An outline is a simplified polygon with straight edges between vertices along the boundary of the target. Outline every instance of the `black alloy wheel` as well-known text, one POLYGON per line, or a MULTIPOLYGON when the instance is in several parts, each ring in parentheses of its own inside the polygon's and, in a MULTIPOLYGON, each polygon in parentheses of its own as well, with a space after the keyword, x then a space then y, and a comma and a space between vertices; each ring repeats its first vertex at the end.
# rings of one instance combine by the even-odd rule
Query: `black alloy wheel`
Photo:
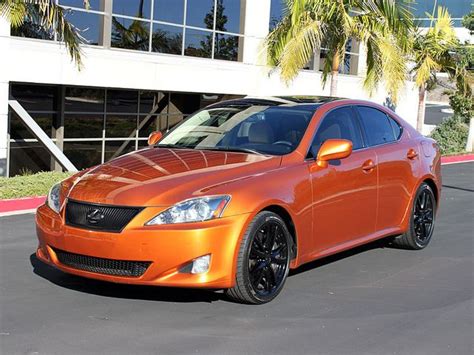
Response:
POLYGON ((409 228, 405 233, 397 237, 393 241, 393 245, 401 248, 417 250, 425 248, 431 240, 434 230, 436 213, 437 203, 434 193, 430 186, 426 183, 422 183, 416 193, 413 202, 409 228))
POLYGON ((242 303, 259 304, 268 302, 275 298, 281 291, 288 275, 291 256, 291 236, 284 222, 277 214, 267 211, 263 211, 256 216, 248 228, 243 238, 239 251, 236 280, 236 284, 233 288, 226 290, 226 294, 232 299, 242 303))
POLYGON ((248 267, 252 289, 258 296, 263 297, 269 296, 277 290, 286 276, 288 267, 289 251, 288 242, 281 225, 278 220, 270 219, 263 223, 255 233, 250 249, 248 259, 248 267))
POLYGON ((434 215, 434 203, 435 205, 434 197, 430 190, 424 188, 419 195, 415 203, 413 214, 413 219, 414 229, 417 241, 417 244, 422 245, 426 243, 431 237, 433 229, 434 215))

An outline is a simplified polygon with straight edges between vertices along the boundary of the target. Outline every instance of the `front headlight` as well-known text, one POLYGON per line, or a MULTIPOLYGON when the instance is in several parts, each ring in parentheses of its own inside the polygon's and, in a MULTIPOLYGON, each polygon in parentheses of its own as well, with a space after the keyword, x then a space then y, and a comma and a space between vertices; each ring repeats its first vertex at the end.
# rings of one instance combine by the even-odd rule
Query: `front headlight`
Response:
POLYGON ((57 213, 59 213, 60 207, 60 199, 59 199, 61 183, 56 183, 50 190, 48 194, 47 203, 48 206, 57 213))
POLYGON ((230 196, 226 195, 220 196, 210 196, 185 200, 162 212, 146 223, 146 225, 156 225, 180 223, 195 222, 205 221, 210 219, 219 218, 222 214, 227 204, 230 200, 230 196))

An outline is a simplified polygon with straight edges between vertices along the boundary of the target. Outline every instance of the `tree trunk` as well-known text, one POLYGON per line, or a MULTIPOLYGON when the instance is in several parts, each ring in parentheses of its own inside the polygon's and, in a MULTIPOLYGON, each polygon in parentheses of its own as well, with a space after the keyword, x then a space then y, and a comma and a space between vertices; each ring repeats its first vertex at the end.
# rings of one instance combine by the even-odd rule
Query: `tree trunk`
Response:
POLYGON ((340 61, 340 56, 336 53, 333 57, 332 64, 331 77, 330 92, 330 96, 337 96, 337 88, 339 71, 340 61))
POLYGON ((424 122, 425 112, 425 104, 426 94, 425 85, 421 85, 419 89, 419 101, 418 105, 417 122, 417 128, 418 132, 423 133, 424 122))

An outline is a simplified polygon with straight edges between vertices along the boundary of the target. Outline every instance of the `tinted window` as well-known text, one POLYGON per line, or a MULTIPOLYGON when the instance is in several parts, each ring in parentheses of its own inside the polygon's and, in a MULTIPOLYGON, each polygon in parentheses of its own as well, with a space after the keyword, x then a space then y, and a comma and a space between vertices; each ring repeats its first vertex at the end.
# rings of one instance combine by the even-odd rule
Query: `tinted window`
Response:
POLYGON ((319 149, 324 142, 329 139, 345 139, 350 140, 353 144, 353 150, 363 148, 363 142, 359 126, 350 107, 344 107, 342 108, 336 109, 327 114, 317 131, 312 146, 312 157, 316 156, 319 149))
POLYGON ((368 144, 372 146, 394 141, 396 140, 392 126, 386 114, 374 108, 362 106, 359 106, 358 109, 366 135, 368 140, 368 144))
POLYGON ((395 138, 395 139, 399 139, 401 135, 402 131, 401 126, 393 119, 389 117, 388 116, 395 138))

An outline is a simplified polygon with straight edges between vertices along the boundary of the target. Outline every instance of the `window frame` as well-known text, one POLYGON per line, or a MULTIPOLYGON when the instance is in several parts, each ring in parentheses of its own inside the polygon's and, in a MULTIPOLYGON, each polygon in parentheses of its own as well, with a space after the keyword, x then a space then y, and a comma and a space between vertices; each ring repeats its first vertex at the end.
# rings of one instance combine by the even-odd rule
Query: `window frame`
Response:
POLYGON ((361 136, 362 147, 353 150, 353 152, 360 151, 365 149, 370 148, 367 143, 363 128, 358 113, 353 104, 344 104, 346 105, 341 105, 333 108, 324 113, 323 117, 319 121, 317 126, 314 130, 310 143, 305 156, 305 161, 313 161, 317 159, 317 156, 313 158, 311 152, 316 135, 324 121, 326 120, 328 115, 337 109, 348 108, 353 112, 353 118, 361 136))
MULTIPOLYGON (((404 133, 404 127, 398 121, 390 115, 384 111, 376 107, 370 105, 364 104, 356 104, 352 105, 355 112, 359 121, 365 143, 366 148, 368 149, 385 145, 397 143, 400 141, 404 133), (380 112, 386 116, 387 120, 392 119, 400 128, 400 134, 395 140, 374 145, 370 145, 366 130, 363 124, 362 119, 361 113, 359 111, 359 107, 365 107, 376 110, 380 112)), ((389 125, 394 136, 396 138, 392 125, 389 120, 389 125)))

